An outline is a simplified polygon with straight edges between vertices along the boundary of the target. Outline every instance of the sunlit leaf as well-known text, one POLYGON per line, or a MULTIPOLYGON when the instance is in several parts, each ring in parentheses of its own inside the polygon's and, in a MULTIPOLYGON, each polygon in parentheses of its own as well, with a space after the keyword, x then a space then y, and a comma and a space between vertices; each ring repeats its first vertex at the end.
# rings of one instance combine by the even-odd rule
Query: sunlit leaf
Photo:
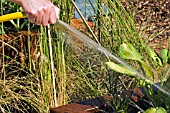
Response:
POLYGON ((167 113, 167 112, 164 108, 160 107, 156 107, 158 108, 151 108, 145 111, 144 113, 167 113))
POLYGON ((106 62, 106 64, 109 68, 110 69, 120 73, 125 74, 132 75, 133 76, 137 74, 133 71, 132 71, 126 67, 120 64, 117 64, 113 62, 106 62))
POLYGON ((168 61, 168 50, 164 49, 162 50, 161 51, 161 56, 165 63, 169 62, 168 61))
POLYGON ((2 0, 2 3, 6 2, 8 0, 2 0))
POLYGON ((156 113, 167 113, 167 112, 164 108, 160 107, 158 107, 156 113))
POLYGON ((162 62, 160 58, 158 56, 152 49, 148 47, 148 51, 150 55, 154 61, 154 63, 155 61, 157 65, 158 64, 160 66, 162 66, 162 62))
POLYGON ((153 77, 153 73, 152 72, 149 68, 144 62, 140 61, 141 64, 143 69, 144 69, 146 76, 149 78, 153 77))
POLYGON ((151 108, 147 110, 143 113, 156 113, 156 108, 151 108))
POLYGON ((124 43, 120 46, 119 50, 119 54, 121 58, 133 60, 138 60, 139 61, 143 58, 138 51, 134 48, 132 44, 128 43, 126 43, 128 44, 124 43))

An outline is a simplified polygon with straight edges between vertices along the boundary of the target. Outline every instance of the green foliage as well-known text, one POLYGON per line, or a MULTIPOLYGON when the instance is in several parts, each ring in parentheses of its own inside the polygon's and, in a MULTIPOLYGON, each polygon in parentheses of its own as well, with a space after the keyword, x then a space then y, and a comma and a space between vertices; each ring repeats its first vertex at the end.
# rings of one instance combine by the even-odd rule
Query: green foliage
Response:
MULTIPOLYGON (((125 59, 138 61, 141 65, 142 69, 144 70, 144 74, 149 78, 153 77, 153 74, 149 68, 142 60, 143 58, 140 53, 136 50, 132 44, 128 43, 126 43, 128 44, 124 43, 120 46, 119 50, 119 54, 121 58, 125 59)), ((120 73, 132 75, 134 75, 132 76, 136 75, 136 74, 134 70, 127 69, 125 66, 123 67, 112 62, 113 63, 109 62, 111 63, 106 63, 109 65, 110 69, 114 70, 120 73)))
MULTIPOLYGON (((117 91, 114 96, 117 100, 113 104, 116 110, 120 112, 127 112, 127 104, 122 97, 118 97, 119 89, 118 85, 125 86, 123 76, 119 81, 119 74, 105 69, 105 64, 103 63, 106 59, 103 60, 103 56, 99 54, 95 56, 96 52, 90 49, 88 52, 86 44, 78 41, 74 33, 63 33, 57 29, 53 29, 57 26, 52 26, 48 29, 42 26, 38 27, 40 34, 36 41, 35 50, 36 59, 32 59, 30 54, 31 50, 30 40, 32 38, 29 30, 32 30, 28 20, 21 21, 21 19, 10 21, 16 31, 23 30, 24 26, 28 24, 28 38, 28 44, 24 44, 29 48, 24 55, 25 63, 27 64, 23 65, 15 59, 10 58, 10 56, 5 56, 4 51, 2 54, 2 58, 11 61, 5 63, 3 59, 1 63, 2 67, 0 74, 1 78, 0 83, 0 107, 1 111, 5 110, 9 111, 14 108, 18 109, 22 112, 27 112, 32 109, 38 112, 48 112, 50 107, 55 107, 54 100, 56 94, 57 96, 58 105, 66 104, 69 102, 75 102, 109 93, 113 89, 117 91), (52 49, 50 49, 49 39, 47 33, 49 29, 51 30, 52 40, 52 49), (72 35, 74 42, 68 45, 70 35, 72 35), (52 61, 54 64, 54 76, 52 72, 52 61), (50 50, 53 52, 51 60, 50 56, 50 50), (110 90, 105 89, 110 85, 110 90), (115 77, 115 80, 114 80, 109 76, 115 77), (76 51, 74 47, 77 47, 76 51), (85 50, 85 53, 81 52, 85 50), (13 70, 10 73, 9 70, 13 70), (6 110, 4 106, 7 106, 6 110), (21 105, 23 109, 20 109, 21 105), (57 92, 54 91, 56 88, 57 92)), ((101 45, 107 48, 112 52, 119 55, 120 57, 129 61, 138 69, 141 68, 144 75, 149 78, 156 76, 152 73, 158 73, 156 74, 162 76, 162 81, 169 76, 169 71, 168 63, 170 63, 170 52, 167 50, 161 50, 161 58, 150 48, 145 45, 145 40, 142 39, 139 31, 136 27, 133 15, 125 9, 119 0, 106 0, 104 3, 110 13, 108 14, 99 7, 102 6, 103 2, 98 1, 98 14, 96 19, 94 19, 96 28, 93 29, 95 32, 101 45)), ((70 24, 74 12, 74 8, 70 1, 71 0, 51 0, 61 9, 60 20, 70 24)), ((120 73, 135 76, 136 74, 136 70, 132 68, 127 68, 126 66, 112 62, 106 62, 107 66, 112 70, 120 73)), ((1 3, 8 6, 8 9, 1 7, 1 15, 18 11, 22 11, 21 7, 15 4, 1 0, 1 3)), ((160 96, 151 95, 161 99, 161 95, 165 100, 166 108, 169 109, 170 104, 168 100, 170 100, 167 96, 159 92, 160 96)), ((5 26, 1 23, 1 33, 3 33, 5 26)), ((140 79, 139 82, 145 85, 148 85, 145 81, 140 79)), ((151 101, 154 103, 161 103, 155 101, 151 101)), ((159 105, 153 104, 157 106, 159 105)))
POLYGON ((2 3, 4 3, 8 0, 1 0, 2 3))
POLYGON ((20 23, 20 20, 17 20, 17 22, 14 22, 14 20, 10 20, 10 21, 12 24, 12 26, 13 24, 16 30, 17 31, 21 31, 23 28, 28 22, 26 19, 23 23, 20 23))
MULTIPOLYGON (((138 61, 141 65, 141 67, 144 72, 144 74, 146 74, 148 78, 153 77, 153 73, 152 72, 146 64, 145 62, 144 64, 143 58, 137 50, 130 44, 123 43, 120 47, 119 52, 120 56, 125 59, 138 61)), ((161 106, 166 103, 166 105, 169 105, 170 103, 169 103, 170 101, 169 96, 159 91, 157 92, 160 92, 156 95, 155 96, 154 92, 152 88, 153 87, 147 84, 150 83, 148 84, 152 83, 153 82, 145 78, 144 80, 143 77, 139 77, 139 84, 142 86, 148 86, 148 88, 149 89, 145 90, 147 96, 152 103, 153 101, 154 106, 161 106), (161 98, 163 98, 166 100, 162 100, 161 102, 161 98)), ((126 67, 119 64, 117 64, 113 62, 106 62, 106 63, 109 68, 110 69, 123 74, 132 75, 130 76, 135 76, 135 78, 138 78, 134 70, 131 69, 131 70, 126 67)), ((161 61, 161 58, 158 56, 156 54, 152 49, 149 49, 150 56, 153 60, 158 66, 162 66, 163 64, 159 61, 161 61)), ((167 54, 168 54, 166 50, 162 50, 162 57, 166 63, 167 60, 167 54)), ((156 113, 161 111, 163 109, 159 109, 158 111, 154 108, 151 109, 146 111, 146 113, 150 113, 154 112, 156 113)), ((169 81, 170 79, 168 79, 166 84, 168 85, 163 85, 164 88, 169 89, 169 85, 168 87, 169 81)), ((169 109, 169 106, 166 106, 167 109, 169 109)), ((169 92, 169 90, 165 90, 168 92, 169 92)), ((169 73, 168 71, 167 73, 169 73)))
POLYGON ((128 43, 123 43, 119 48, 119 54, 121 58, 126 59, 134 60, 141 61, 143 58, 140 53, 136 50, 132 44, 128 43))
POLYGON ((117 64, 113 62, 106 62, 106 64, 109 68, 110 69, 120 73, 129 75, 133 76, 137 74, 126 67, 120 64, 117 64))
MULTIPOLYGON (((25 26, 26 27, 28 23, 28 20, 27 19, 23 19, 17 18, 19 19, 13 20, 8 21, 12 24, 10 24, 8 22, 5 23, 8 23, 8 24, 4 24, 5 32, 8 32, 8 30, 12 30, 17 32, 23 30, 25 26), (9 28, 9 25, 10 25, 12 25, 10 27, 12 28, 9 28)), ((3 15, 16 12, 23 12, 23 11, 22 7, 17 4, 10 2, 5 2, 1 4, 5 7, 2 7, 3 15)))
POLYGON ((145 111, 144 113, 167 113, 165 109, 161 107, 156 107, 158 108, 151 108, 145 111))
POLYGON ((162 66, 162 62, 160 58, 158 56, 152 49, 148 47, 148 51, 150 55, 154 62, 160 66, 162 66))
MULTIPOLYGON (((159 92, 158 90, 156 95, 154 94, 150 94, 147 96, 151 98, 149 100, 153 103, 153 107, 163 106, 167 111, 168 113, 170 109, 170 96, 167 95, 160 91, 159 92)), ((162 83, 162 87, 168 92, 170 92, 170 76, 166 81, 162 83)))
POLYGON ((166 49, 162 49, 161 52, 161 58, 163 59, 164 63, 166 63, 170 64, 170 52, 166 49))

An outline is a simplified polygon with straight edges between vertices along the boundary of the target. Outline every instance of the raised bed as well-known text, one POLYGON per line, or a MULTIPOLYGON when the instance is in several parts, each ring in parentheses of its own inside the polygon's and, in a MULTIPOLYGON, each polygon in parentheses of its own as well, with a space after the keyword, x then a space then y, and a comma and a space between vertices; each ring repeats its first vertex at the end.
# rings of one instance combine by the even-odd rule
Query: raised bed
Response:
MULTIPOLYGON (((73 103, 58 107, 50 109, 50 113, 107 113, 105 112, 110 113, 115 112, 113 108, 108 104, 108 101, 111 101, 111 97, 106 95, 107 96, 98 97, 87 100, 81 101, 82 102, 73 103)), ((127 107, 131 107, 131 111, 130 109, 129 113, 136 113, 140 110, 135 106, 133 106, 134 103, 138 106, 144 110, 149 109, 147 108, 153 107, 147 103, 146 100, 148 100, 145 91, 147 88, 148 87, 143 87, 141 88, 133 88, 135 89, 131 92, 132 91, 126 91, 127 94, 131 93, 130 100, 132 101, 128 103, 130 105, 127 107)), ((153 86, 153 90, 155 93, 156 94, 158 90, 157 88, 153 86)), ((157 85, 160 85, 160 83, 157 83, 157 85)))

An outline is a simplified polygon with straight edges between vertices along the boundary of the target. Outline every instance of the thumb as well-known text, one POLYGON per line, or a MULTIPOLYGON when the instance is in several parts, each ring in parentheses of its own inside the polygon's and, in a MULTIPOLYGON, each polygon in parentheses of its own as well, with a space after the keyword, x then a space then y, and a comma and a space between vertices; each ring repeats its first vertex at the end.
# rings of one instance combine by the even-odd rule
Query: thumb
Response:
POLYGON ((60 10, 58 7, 55 7, 55 9, 57 20, 59 20, 59 16, 60 10))

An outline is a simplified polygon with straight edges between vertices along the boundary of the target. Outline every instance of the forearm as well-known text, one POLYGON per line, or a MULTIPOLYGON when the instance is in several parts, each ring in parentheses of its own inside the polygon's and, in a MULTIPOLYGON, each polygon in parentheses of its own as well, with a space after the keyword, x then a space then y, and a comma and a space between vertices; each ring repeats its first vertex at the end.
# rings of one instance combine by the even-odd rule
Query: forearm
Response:
POLYGON ((23 0, 9 0, 9 1, 17 3, 17 4, 21 4, 21 1, 23 0))

